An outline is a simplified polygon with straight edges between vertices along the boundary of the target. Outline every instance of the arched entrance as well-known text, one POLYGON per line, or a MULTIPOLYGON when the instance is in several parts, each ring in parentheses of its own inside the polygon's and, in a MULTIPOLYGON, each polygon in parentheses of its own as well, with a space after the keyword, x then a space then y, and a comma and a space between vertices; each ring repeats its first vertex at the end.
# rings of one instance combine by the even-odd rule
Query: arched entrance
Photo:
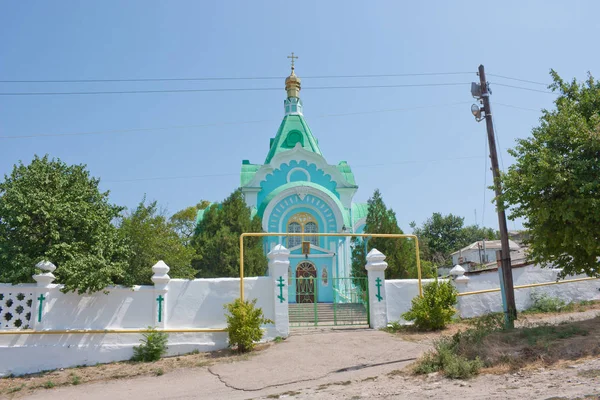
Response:
POLYGON ((304 261, 299 263, 296 269, 296 303, 315 303, 315 289, 317 272, 314 264, 308 261, 304 261))

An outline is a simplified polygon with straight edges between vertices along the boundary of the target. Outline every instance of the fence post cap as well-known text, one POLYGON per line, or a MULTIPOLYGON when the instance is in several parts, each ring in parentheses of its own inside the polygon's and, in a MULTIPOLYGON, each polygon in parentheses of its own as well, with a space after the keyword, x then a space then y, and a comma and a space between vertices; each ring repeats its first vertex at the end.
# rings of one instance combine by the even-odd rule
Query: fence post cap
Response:
POLYGON ((279 258, 282 256, 289 256, 290 252, 286 247, 280 244, 277 244, 267 255, 269 259, 279 258))
POLYGON ((53 272, 57 268, 52 262, 45 260, 41 260, 43 261, 38 262, 35 267, 44 271, 53 272))
POLYGON ((450 275, 455 276, 455 277, 464 275, 466 271, 462 266, 458 265, 457 265, 453 267, 449 272, 450 275))
POLYGON ((367 254, 366 258, 368 262, 373 261, 384 261, 386 258, 386 256, 378 250, 375 248, 374 248, 367 254))

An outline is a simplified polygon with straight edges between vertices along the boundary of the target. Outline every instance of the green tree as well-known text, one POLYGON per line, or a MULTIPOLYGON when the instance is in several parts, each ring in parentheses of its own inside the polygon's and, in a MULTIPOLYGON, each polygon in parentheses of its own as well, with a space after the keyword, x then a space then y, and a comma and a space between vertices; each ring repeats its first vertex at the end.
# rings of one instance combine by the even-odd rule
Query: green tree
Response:
POLYGON ((600 91, 600 83, 589 74, 587 81, 580 84, 574 79, 568 84, 552 69, 553 84, 549 87, 559 94, 553 110, 543 110, 540 125, 532 130, 532 137, 517 140, 517 146, 509 151, 516 161, 502 178, 504 190, 502 198, 506 207, 510 208, 510 219, 525 218, 524 226, 528 229, 529 259, 543 266, 551 265, 563 269, 562 275, 584 273, 590 276, 600 276, 600 91))
POLYGON ((170 221, 175 230, 187 246, 191 242, 197 226, 196 219, 199 210, 206 209, 211 203, 205 200, 203 200, 194 206, 191 206, 179 211, 171 216, 170 221))
MULTIPOLYGON (((414 243, 410 244, 408 239, 374 238, 367 238, 366 240, 356 239, 353 240, 352 260, 352 274, 356 277, 362 277, 366 276, 365 266, 366 262, 366 253, 372 249, 376 248, 385 255, 388 266, 385 273, 387 279, 416 278, 416 261, 414 247, 414 243)), ((395 212, 391 209, 388 209, 383 201, 380 191, 377 189, 368 201, 368 209, 364 233, 377 233, 402 234, 403 232, 398 225, 395 212)))
POLYGON ((494 240, 499 237, 497 232, 490 228, 480 227, 476 225, 464 226, 464 218, 450 214, 445 216, 440 213, 433 213, 433 215, 424 222, 421 227, 417 227, 415 221, 410 224, 414 234, 419 238, 419 244, 423 251, 423 258, 437 265, 445 265, 451 262, 450 254, 455 251, 472 243, 483 239, 490 240, 494 240))
POLYGON ((0 281, 11 283, 31 282, 35 263, 43 259, 51 260, 58 268, 55 273, 59 282, 65 284, 65 291, 94 292, 116 283, 124 278, 129 250, 124 240, 113 223, 121 214, 123 208, 108 203, 108 192, 99 192, 99 179, 91 177, 84 164, 70 166, 59 160, 35 156, 29 165, 19 163, 0 185, 0 281))
MULTIPOLYGON (((197 229, 192 241, 192 246, 196 249, 197 257, 194 261, 193 265, 197 272, 197 276, 206 278, 213 277, 234 277, 239 276, 239 259, 240 255, 239 240, 241 233, 248 232, 262 232, 261 219, 257 216, 252 217, 250 208, 246 205, 242 192, 238 189, 220 204, 212 204, 204 213, 203 219, 198 225, 197 229)), ((244 241, 244 276, 261 276, 266 273, 267 261, 263 248, 263 239, 259 237, 246 237, 244 241)))
POLYGON ((173 223, 167 220, 165 216, 158 211, 157 201, 151 202, 146 205, 145 197, 130 215, 124 217, 121 222, 120 229, 123 236, 127 241, 131 250, 125 277, 122 283, 129 286, 136 284, 151 284, 152 266, 161 259, 170 267, 169 275, 173 278, 193 278, 194 274, 191 262, 195 252, 193 248, 185 246, 183 239, 179 236, 173 223))

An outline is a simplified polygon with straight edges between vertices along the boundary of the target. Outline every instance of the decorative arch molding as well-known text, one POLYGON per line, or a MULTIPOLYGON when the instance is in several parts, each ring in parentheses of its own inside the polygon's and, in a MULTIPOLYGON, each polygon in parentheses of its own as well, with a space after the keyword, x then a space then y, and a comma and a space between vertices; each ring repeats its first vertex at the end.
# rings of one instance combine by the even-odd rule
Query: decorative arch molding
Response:
POLYGON ((311 177, 309 172, 305 169, 301 167, 294 167, 287 173, 286 182, 290 184, 292 177, 296 172, 304 174, 305 179, 303 180, 309 182, 311 181, 311 177))
POLYGON ((270 163, 259 168, 252 180, 245 187, 260 187, 262 181, 267 180, 267 175, 272 174, 277 170, 282 168, 282 164, 288 164, 293 161, 300 162, 305 161, 308 165, 315 164, 317 170, 321 170, 324 175, 329 175, 330 179, 335 182, 337 187, 357 188, 357 186, 349 183, 339 171, 336 166, 327 164, 324 157, 311 151, 307 151, 298 144, 291 150, 280 152, 274 156, 270 163))
POLYGON ((262 214, 262 223, 264 232, 271 232, 280 230, 280 221, 283 215, 288 213, 291 208, 297 208, 303 206, 317 210, 323 217, 324 228, 328 231, 339 231, 346 221, 342 212, 342 206, 338 199, 334 200, 333 194, 329 194, 312 186, 296 185, 293 182, 289 187, 283 190, 271 199, 265 199, 264 210, 262 214))

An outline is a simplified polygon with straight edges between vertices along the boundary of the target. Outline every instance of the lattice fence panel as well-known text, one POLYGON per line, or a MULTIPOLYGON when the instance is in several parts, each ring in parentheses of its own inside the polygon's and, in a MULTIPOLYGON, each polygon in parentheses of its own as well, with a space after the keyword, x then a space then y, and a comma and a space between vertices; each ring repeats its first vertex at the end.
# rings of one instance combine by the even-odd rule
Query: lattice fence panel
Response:
POLYGON ((34 298, 33 293, 22 288, 15 288, 16 290, 11 289, 0 292, 0 329, 4 330, 13 329, 28 329, 32 324, 32 309, 34 298))

